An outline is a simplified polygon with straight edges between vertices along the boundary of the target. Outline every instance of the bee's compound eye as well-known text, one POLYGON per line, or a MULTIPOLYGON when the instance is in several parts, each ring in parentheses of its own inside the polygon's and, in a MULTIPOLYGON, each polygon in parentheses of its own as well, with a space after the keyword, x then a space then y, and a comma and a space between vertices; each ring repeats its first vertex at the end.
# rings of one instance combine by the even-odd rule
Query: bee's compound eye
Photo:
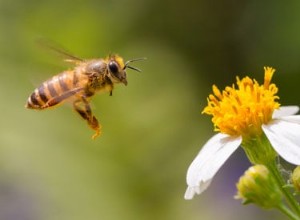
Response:
POLYGON ((111 61, 108 66, 108 67, 111 73, 112 72, 114 74, 118 73, 119 69, 118 71, 118 66, 116 62, 112 61, 111 61))

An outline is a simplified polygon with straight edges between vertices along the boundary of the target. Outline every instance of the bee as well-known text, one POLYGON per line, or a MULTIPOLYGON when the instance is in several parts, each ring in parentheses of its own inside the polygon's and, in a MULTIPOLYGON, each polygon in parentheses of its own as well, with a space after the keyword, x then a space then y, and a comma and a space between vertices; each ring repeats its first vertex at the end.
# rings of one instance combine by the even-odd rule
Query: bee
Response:
POLYGON ((28 99, 25 107, 29 109, 43 110, 57 105, 69 100, 73 103, 74 110, 86 121, 90 128, 96 132, 91 138, 94 139, 101 134, 101 126, 99 122, 92 112, 90 105, 90 100, 96 93, 103 92, 109 92, 111 97, 115 85, 120 83, 126 85, 128 84, 127 80, 126 69, 128 68, 140 72, 142 71, 135 67, 128 65, 132 62, 146 59, 144 58, 132 59, 125 62, 121 56, 117 55, 110 55, 104 58, 85 60, 66 53, 62 51, 57 51, 70 58, 64 61, 75 63, 74 69, 64 71, 43 82, 40 86, 35 89, 28 99))

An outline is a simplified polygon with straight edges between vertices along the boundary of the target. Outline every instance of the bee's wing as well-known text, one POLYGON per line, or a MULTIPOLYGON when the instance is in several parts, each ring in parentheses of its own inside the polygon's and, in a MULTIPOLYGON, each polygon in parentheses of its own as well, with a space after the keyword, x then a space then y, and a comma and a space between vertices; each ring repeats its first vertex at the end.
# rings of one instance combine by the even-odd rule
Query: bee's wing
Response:
POLYGON ((73 63, 77 64, 84 61, 84 60, 74 55, 68 51, 62 46, 55 42, 48 39, 43 38, 39 38, 36 42, 37 42, 37 44, 43 47, 51 50, 52 51, 53 51, 64 58, 64 61, 73 63))

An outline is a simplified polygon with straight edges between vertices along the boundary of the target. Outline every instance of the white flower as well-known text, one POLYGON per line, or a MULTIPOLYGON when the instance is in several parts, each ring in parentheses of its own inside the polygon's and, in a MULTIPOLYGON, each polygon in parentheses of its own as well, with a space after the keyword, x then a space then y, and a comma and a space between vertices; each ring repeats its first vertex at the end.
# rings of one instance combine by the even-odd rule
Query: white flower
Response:
MULTIPOLYGON (((194 195, 202 193, 209 185, 212 179, 217 172, 234 151, 242 144, 242 136, 234 136, 221 133, 218 133, 211 138, 203 147, 189 167, 186 178, 188 187, 184 197, 186 199, 192 199, 194 195)), ((299 108, 298 106, 287 106, 285 107, 281 107, 273 112, 272 119, 267 123, 262 125, 262 129, 274 149, 282 158, 291 163, 296 165, 300 165, 300 115, 293 115, 298 112, 299 108)))

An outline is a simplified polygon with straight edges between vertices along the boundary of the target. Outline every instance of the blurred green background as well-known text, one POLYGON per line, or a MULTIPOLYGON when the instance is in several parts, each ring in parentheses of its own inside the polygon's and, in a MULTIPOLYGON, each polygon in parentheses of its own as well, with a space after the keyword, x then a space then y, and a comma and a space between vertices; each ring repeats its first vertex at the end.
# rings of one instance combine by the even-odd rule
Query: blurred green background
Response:
POLYGON ((279 88, 282 105, 300 104, 300 97, 298 93, 300 77, 300 1, 211 1, 206 0, 164 1, 114 0, 110 1, 76 0, 71 1, 61 0, 42 1, 38 0, 14 1, 0 0, 0 64, 1 68, 0 81, 1 114, 0 133, 0 220, 99 220, 136 220, 229 219, 283 219, 276 211, 265 212, 252 205, 243 206, 233 198, 236 190, 235 183, 249 165, 242 151, 236 152, 220 171, 206 192, 190 201, 184 201, 183 196, 186 188, 185 177, 187 168, 202 146, 213 134, 213 128, 209 117, 200 114, 206 103, 206 97, 211 91, 211 85, 216 84, 221 88, 234 82, 236 75, 243 76, 248 75, 262 81, 263 77, 263 66, 268 65, 277 69, 274 79, 279 88), (93 133, 67 104, 58 108, 38 112, 24 108, 26 100, 37 85, 53 75, 70 67, 62 62, 60 58, 37 46, 35 42, 41 37, 57 42, 75 54, 84 58, 103 57, 112 52, 120 54, 126 60, 138 57, 148 57, 147 61, 134 63, 144 71, 140 73, 128 70, 128 86, 118 85, 112 97, 107 94, 95 96, 92 102, 94 113, 102 121, 103 135, 94 141, 90 139, 93 133))

